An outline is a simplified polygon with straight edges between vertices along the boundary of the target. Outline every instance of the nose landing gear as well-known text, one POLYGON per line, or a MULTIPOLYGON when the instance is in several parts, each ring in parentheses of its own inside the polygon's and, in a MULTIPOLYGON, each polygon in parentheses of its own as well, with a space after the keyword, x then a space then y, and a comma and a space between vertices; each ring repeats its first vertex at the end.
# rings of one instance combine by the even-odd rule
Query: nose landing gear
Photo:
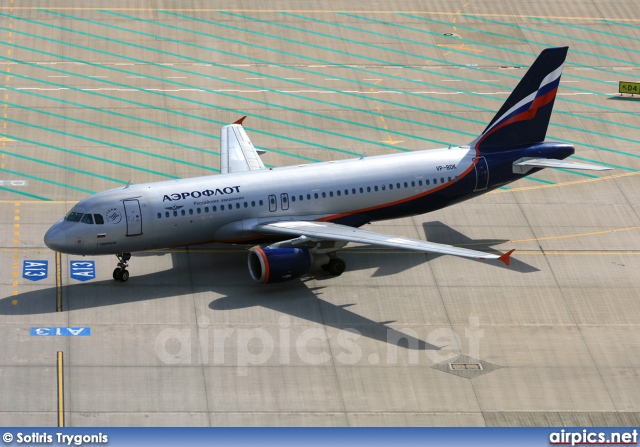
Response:
POLYGON ((118 266, 113 272, 113 276, 114 280, 118 280, 122 282, 126 282, 129 278, 129 272, 126 270, 127 264, 131 257, 131 253, 120 253, 116 255, 118 259, 118 266))

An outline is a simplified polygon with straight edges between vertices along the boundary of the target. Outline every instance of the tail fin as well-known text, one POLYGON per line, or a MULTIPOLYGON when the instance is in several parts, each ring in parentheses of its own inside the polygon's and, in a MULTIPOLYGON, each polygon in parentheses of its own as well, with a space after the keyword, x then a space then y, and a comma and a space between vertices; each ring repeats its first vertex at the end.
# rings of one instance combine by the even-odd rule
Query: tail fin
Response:
POLYGON ((528 145, 544 141, 563 67, 568 47, 558 47, 543 50, 509 97, 480 136, 469 145, 483 151, 498 150, 506 146, 528 145))

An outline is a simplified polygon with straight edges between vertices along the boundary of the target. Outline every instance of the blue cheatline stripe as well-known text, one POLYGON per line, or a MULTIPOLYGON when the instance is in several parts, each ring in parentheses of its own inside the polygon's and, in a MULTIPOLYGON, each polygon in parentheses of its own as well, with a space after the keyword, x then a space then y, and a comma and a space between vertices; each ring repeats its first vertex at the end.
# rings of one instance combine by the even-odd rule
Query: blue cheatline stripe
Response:
POLYGON ((52 199, 32 194, 14 189, 9 188, 2 186, 0 186, 0 190, 5 191, 16 194, 32 198, 43 201, 52 201, 52 199))
MULTIPOLYGON (((145 103, 85 90, 35 78, 16 74, 12 74, 11 77, 17 77, 51 86, 78 92, 115 101, 138 106, 145 108, 185 117, 199 120, 218 125, 224 125, 229 124, 224 122, 210 119, 180 111, 158 107, 145 103)), ((103 109, 96 108, 83 104, 40 95, 49 100, 71 104, 114 115, 137 120, 142 122, 155 123, 155 122, 103 109)), ((87 76, 80 75, 70 72, 36 64, 35 65, 22 61, 14 59, 8 59, 0 57, 0 60, 9 60, 15 63, 29 65, 34 68, 37 68, 57 73, 70 75, 85 79, 95 80, 87 76)), ((294 157, 314 162, 318 160, 312 158, 277 150, 256 146, 257 148, 267 150, 271 152, 294 157)), ((173 126, 166 125, 159 123, 165 127, 206 136, 219 140, 220 136, 207 134, 200 132, 187 130, 173 126)), ((20 93, 37 95, 33 93, 28 93, 24 90, 10 88, 9 90, 14 90, 20 93)), ((209 151, 214 154, 219 155, 218 152, 209 151)))
MULTIPOLYGON (((200 90, 242 101, 252 102, 270 107, 277 107, 284 110, 292 111, 344 123, 358 125, 369 128, 376 131, 380 131, 379 127, 363 124, 356 123, 346 120, 334 117, 263 101, 254 100, 244 97, 214 90, 200 88, 200 90)), ((208 62, 165 51, 104 37, 34 21, 25 19, 19 19, 21 20, 51 28, 96 38, 103 40, 159 53, 166 54, 188 60, 196 61, 201 63, 208 62)), ((179 72, 188 73, 193 75, 202 76, 201 74, 163 65, 124 56, 79 45, 22 32, 18 33, 33 37, 99 53, 144 63, 161 68, 174 70, 179 72)), ((353 140, 376 146, 380 146, 388 148, 388 144, 378 141, 366 139, 331 131, 324 129, 311 127, 302 125, 269 117, 259 116, 262 119, 279 123, 285 123, 291 126, 339 137, 353 140)), ((160 40, 171 41, 184 45, 193 46, 212 51, 210 48, 189 44, 173 39, 168 39, 145 33, 124 29, 137 34, 148 35, 160 40)), ((151 76, 145 78, 157 80, 185 87, 193 88, 193 85, 151 76)), ((406 134, 405 136, 445 145, 448 143, 440 141, 418 136, 406 134)), ((359 155, 358 153, 324 146, 323 148, 345 153, 356 156, 359 155)), ((219 109, 241 113, 236 109, 232 109, 218 106, 219 109)), ((297 95, 289 94, 289 96, 304 98, 297 95)), ((102 68, 114 70, 110 67, 106 67, 102 66, 102 68)), ((402 133, 394 132, 395 135, 402 135, 402 133)), ((406 151, 406 149, 394 148, 397 150, 402 150, 406 151)), ((105 26, 107 26, 98 22, 92 22, 105 26)), ((109 28, 118 28, 120 27, 109 26, 109 28)), ((209 107, 211 104, 202 104, 209 107)), ((306 144, 315 145, 312 143, 306 142, 306 144)), ((122 70, 115 70, 118 71, 127 72, 122 70)), ((243 114, 251 115, 245 112, 243 114)))
MULTIPOLYGON (((128 152, 135 153, 176 163, 205 169, 200 164, 194 163, 176 159, 158 154, 154 154, 113 143, 107 142, 93 138, 80 135, 52 128, 41 126, 34 124, 8 118, 4 118, 4 121, 28 127, 62 135, 110 147, 111 148, 117 148, 128 152)), ((175 176, 168 174, 155 171, 156 174, 171 178, 175 178, 175 176)), ((206 167, 208 169, 213 171, 213 168, 206 167)), ((131 168, 133 166, 126 165, 131 168)))
POLYGON ((82 192, 90 194, 96 194, 96 192, 94 191, 78 187, 47 179, 42 178, 28 174, 23 172, 15 171, 7 169, 4 169, 1 171, 16 175, 21 177, 39 181, 41 182, 59 186, 63 188, 71 189, 82 192))
MULTIPOLYGON (((134 132, 129 131, 88 121, 67 116, 34 108, 24 106, 10 102, 4 101, 4 103, 14 108, 26 110, 36 113, 61 119, 67 121, 75 122, 107 130, 141 138, 164 143, 173 146, 204 152, 209 152, 199 148, 155 137, 148 136, 134 132)), ((145 154, 152 157, 158 157, 168 159, 177 162, 187 164, 187 162, 183 162, 176 159, 160 156, 144 151, 135 150, 136 152, 145 154)), ((202 169, 219 172, 219 169, 198 164, 202 169)), ((119 147, 107 141, 101 143, 107 145, 114 147, 119 147)))
MULTIPOLYGON (((109 164, 111 164, 139 171, 173 179, 178 179, 179 177, 133 165, 130 165, 105 158, 90 155, 41 142, 20 137, 14 135, 8 136, 8 137, 14 140, 19 141, 37 146, 43 147, 65 153, 109 164)), ((16 121, 19 125, 21 123, 16 121)))

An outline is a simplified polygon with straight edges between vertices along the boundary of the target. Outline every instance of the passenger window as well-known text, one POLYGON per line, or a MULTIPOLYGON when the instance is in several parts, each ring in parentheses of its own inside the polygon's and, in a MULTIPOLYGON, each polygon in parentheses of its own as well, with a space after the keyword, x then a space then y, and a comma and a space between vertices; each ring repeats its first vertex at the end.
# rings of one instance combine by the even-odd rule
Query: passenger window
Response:
POLYGON ((374 191, 377 192, 378 190, 378 186, 374 186, 374 191))
POLYGON ((445 183, 445 182, 444 178, 439 179, 441 180, 441 183, 445 183))
POLYGON ((329 197, 333 197, 334 195, 333 191, 330 191, 329 195, 331 196, 329 197))
POLYGON ((437 184, 437 179, 434 179, 434 185, 437 184))
POLYGON ((352 190, 352 194, 356 194, 356 190, 354 187, 352 190))
POLYGON ((184 216, 186 215, 186 212, 183 208, 181 211, 181 215, 184 216))
POLYGON ((291 197, 291 201, 294 202, 296 201, 296 199, 295 195, 292 195, 291 197))
POLYGON ((263 200, 259 200, 259 206, 263 206, 263 200))
POLYGON ((216 206, 212 206, 212 212, 216 212, 217 211, 217 207, 216 206))
POLYGON ((225 210, 225 206, 224 205, 220 205, 220 210, 223 211, 225 210))
POLYGON ((177 211, 173 211, 174 218, 175 216, 176 218, 178 214, 177 211))
POLYGON ((248 208, 248 203, 246 202, 244 202, 244 208, 248 208))
POLYGON ((339 190, 337 190, 336 194, 337 192, 337 196, 341 196, 341 191, 339 190))
POLYGON ((451 182, 452 178, 451 180, 451 177, 448 177, 448 181, 451 182))
POLYGON ((315 200, 316 199, 318 199, 319 198, 318 193, 314 193, 315 200))
POLYGON ((348 189, 345 189, 344 192, 345 195, 348 195, 349 193, 348 189))
POLYGON ((197 214, 201 214, 201 209, 199 208, 197 208, 197 214))
POLYGON ((304 200, 303 195, 299 195, 299 200, 302 201, 304 200))
POLYGON ((371 187, 368 186, 367 188, 367 192, 371 192, 371 187))
POLYGON ((236 204, 236 209, 240 209, 240 204, 238 201, 236 204))
POLYGON ((364 193, 364 189, 361 187, 360 186, 359 191, 360 193, 364 193))
POLYGON ((161 213, 157 213, 158 220, 159 219, 161 218, 161 213))
POLYGON ((389 187, 390 190, 394 189, 393 188, 393 184, 390 184, 389 187))
POLYGON ((86 214, 82 217, 81 221, 82 223, 89 224, 93 224, 93 219, 91 214, 86 214))
POLYGON ((165 217, 168 218, 170 217, 170 213, 168 212, 169 211, 165 212, 165 217))
POLYGON ((192 215, 193 215, 193 209, 189 209, 189 214, 192 215))
POLYGON ((324 192, 322 192, 322 198, 326 198, 326 193, 324 192))
POLYGON ((415 181, 412 181, 411 184, 412 187, 415 187, 415 181))
POLYGON ((386 186, 384 185, 382 185, 381 188, 384 192, 386 190, 386 186))
POLYGON ((209 208, 207 207, 205 207, 204 210, 205 213, 208 213, 209 212, 209 208))
MULTIPOLYGON (((398 184, 396 185, 399 190, 401 187, 400 183, 396 183, 398 184)), ((406 183, 405 184, 406 186, 406 183)))
POLYGON ((408 188, 408 183, 406 182, 404 182, 404 187, 407 188, 408 188))
POLYGON ((309 194, 307 194, 307 200, 311 200, 311 195, 309 194))
POLYGON ((252 201, 251 204, 252 207, 255 207, 255 201, 252 201))
POLYGON ((95 223, 100 225, 104 224, 104 220, 102 215, 98 214, 94 214, 94 217, 95 223))
POLYGON ((418 186, 422 186, 423 183, 422 180, 419 180, 418 184, 420 185, 418 186))

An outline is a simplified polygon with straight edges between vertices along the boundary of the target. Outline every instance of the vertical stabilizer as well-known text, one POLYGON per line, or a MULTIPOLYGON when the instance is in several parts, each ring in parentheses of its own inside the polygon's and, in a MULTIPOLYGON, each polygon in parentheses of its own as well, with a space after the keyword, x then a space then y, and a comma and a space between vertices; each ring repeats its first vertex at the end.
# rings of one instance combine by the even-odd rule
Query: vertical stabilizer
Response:
POLYGON ((483 151, 501 150, 501 148, 532 144, 544 141, 563 67, 568 47, 544 49, 498 112, 480 136, 469 145, 483 151))

